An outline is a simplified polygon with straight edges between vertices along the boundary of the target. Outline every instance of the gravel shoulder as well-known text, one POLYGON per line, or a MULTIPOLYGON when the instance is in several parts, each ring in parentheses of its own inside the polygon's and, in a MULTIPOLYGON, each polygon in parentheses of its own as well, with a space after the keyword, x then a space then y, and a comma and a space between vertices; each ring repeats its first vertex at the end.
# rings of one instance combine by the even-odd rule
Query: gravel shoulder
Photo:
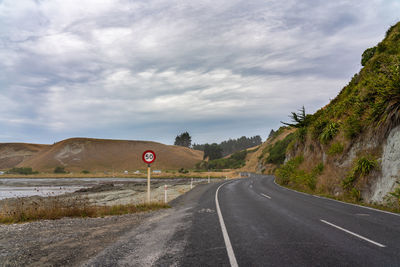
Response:
MULTIPOLYGON (((174 251, 183 250, 184 242, 176 242, 175 245, 166 247, 166 243, 176 232, 183 232, 191 225, 190 210, 196 201, 196 197, 205 185, 197 186, 187 194, 180 197, 179 196, 190 190, 190 182, 176 180, 169 183, 169 200, 177 198, 171 202, 171 209, 101 218, 65 218, 53 221, 47 220, 21 224, 0 225, 0 266, 116 266, 150 266, 167 250, 176 255, 174 251), (154 251, 146 257, 137 257, 146 251, 154 251)), ((145 183, 137 183, 133 184, 105 184, 71 194, 67 194, 61 197, 76 197, 81 195, 89 198, 91 202, 101 205, 114 204, 122 204, 135 202, 142 203, 145 197, 145 183)), ((154 200, 164 199, 164 185, 166 181, 152 184, 152 196, 154 200)), ((35 201, 38 197, 29 197, 27 201, 35 201)), ((12 202, 8 201, 8 206, 12 202)))

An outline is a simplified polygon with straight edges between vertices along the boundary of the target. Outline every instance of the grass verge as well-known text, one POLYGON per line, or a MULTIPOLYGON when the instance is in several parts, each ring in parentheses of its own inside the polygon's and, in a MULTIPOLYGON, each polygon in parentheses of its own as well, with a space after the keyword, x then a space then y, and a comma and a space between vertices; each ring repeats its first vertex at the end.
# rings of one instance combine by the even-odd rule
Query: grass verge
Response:
POLYGON ((67 201, 55 197, 44 201, 34 202, 28 202, 22 198, 16 199, 12 205, 5 205, 1 208, 0 215, 0 223, 6 224, 28 222, 38 220, 53 220, 65 217, 79 217, 83 218, 88 217, 102 217, 112 215, 121 215, 139 212, 152 211, 171 207, 167 204, 155 202, 148 204, 132 204, 108 206, 98 206, 90 205, 88 199, 78 199, 80 198, 71 199, 67 201))

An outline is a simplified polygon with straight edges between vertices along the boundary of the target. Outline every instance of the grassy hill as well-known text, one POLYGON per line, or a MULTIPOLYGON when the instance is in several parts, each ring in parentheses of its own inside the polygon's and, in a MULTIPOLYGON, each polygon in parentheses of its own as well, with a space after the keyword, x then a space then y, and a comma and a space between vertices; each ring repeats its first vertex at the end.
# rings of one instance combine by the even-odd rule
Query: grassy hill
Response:
POLYGON ((360 202, 393 204, 393 198, 400 206, 400 189, 397 184, 400 180, 400 22, 388 29, 385 39, 374 47, 368 49, 363 53, 361 62, 363 67, 329 104, 318 111, 314 114, 305 116, 300 123, 296 123, 292 128, 293 134, 287 134, 287 130, 281 130, 277 137, 280 141, 273 143, 271 139, 267 140, 249 162, 244 169, 267 172, 276 168, 275 173, 280 183, 305 191, 329 195, 339 198, 360 202))
POLYGON ((145 141, 106 140, 102 139, 73 138, 58 142, 53 145, 13 144, 0 144, 0 169, 7 169, 13 167, 32 167, 35 171, 44 172, 52 172, 57 166, 64 167, 67 171, 79 172, 83 170, 87 170, 91 172, 111 171, 113 170, 117 171, 143 169, 147 167, 142 161, 142 153, 149 148, 157 153, 157 159, 152 165, 153 169, 170 169, 193 168, 196 163, 202 160, 203 156, 203 152, 183 147, 165 145, 160 143, 145 141))
POLYGON ((0 169, 5 170, 3 169, 8 169, 16 166, 25 160, 33 156, 41 151, 45 150, 51 146, 47 145, 32 144, 22 143, 2 143, 0 146, 0 169))

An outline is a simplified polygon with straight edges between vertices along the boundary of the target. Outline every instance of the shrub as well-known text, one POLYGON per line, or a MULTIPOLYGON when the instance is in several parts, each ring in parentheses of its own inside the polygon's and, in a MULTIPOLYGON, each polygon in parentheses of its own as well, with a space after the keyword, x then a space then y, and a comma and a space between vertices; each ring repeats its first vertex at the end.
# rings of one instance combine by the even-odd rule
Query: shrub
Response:
POLYGON ((299 128, 296 132, 296 136, 299 141, 303 143, 304 143, 305 140, 307 135, 307 128, 305 127, 301 127, 303 128, 299 128))
POLYGON ((189 173, 189 171, 185 169, 183 167, 178 170, 179 173, 183 173, 184 174, 189 173))
POLYGON ((318 139, 319 137, 322 133, 324 129, 327 125, 329 122, 330 121, 320 119, 316 121, 312 128, 312 135, 314 139, 318 139))
POLYGON ((376 160, 369 157, 364 156, 357 160, 356 165, 353 170, 353 171, 355 175, 364 176, 368 175, 372 170, 378 166, 378 164, 376 160))
POLYGON ((333 143, 329 149, 328 152, 329 155, 334 155, 341 154, 343 152, 344 148, 342 144, 338 142, 339 143, 333 143))
POLYGON ((39 173, 37 171, 33 171, 31 167, 15 167, 11 169, 6 173, 13 174, 19 174, 26 175, 35 174, 39 173))
POLYGON ((349 116, 345 122, 344 127, 344 131, 345 135, 348 139, 352 139, 358 136, 358 135, 361 131, 362 127, 361 126, 360 119, 355 116, 349 116))
POLYGON ((290 134, 284 139, 280 141, 278 141, 268 150, 269 154, 269 155, 266 159, 266 163, 270 163, 279 165, 283 163, 286 157, 286 150, 289 144, 295 137, 294 133, 290 134))
POLYGON ((54 169, 54 173, 66 173, 65 169, 66 168, 59 166, 54 169))
POLYGON ((359 177, 366 176, 374 169, 378 167, 378 162, 370 156, 363 156, 356 161, 353 168, 348 174, 346 178, 342 180, 342 187, 347 190, 351 191, 354 187, 354 183, 359 177))
POLYGON ((321 175, 324 169, 324 166, 322 162, 320 163, 319 163, 313 168, 312 173, 312 174, 317 176, 321 175))
POLYGON ((364 65, 374 56, 376 49, 376 45, 375 47, 369 48, 364 51, 362 55, 361 64, 362 66, 366 66, 364 65))
POLYGON ((276 170, 275 173, 278 179, 278 182, 285 185, 289 184, 293 175, 298 167, 304 160, 305 159, 301 156, 299 156, 290 160, 285 164, 276 170))
POLYGON ((200 169, 214 169, 212 170, 221 169, 235 169, 243 167, 245 165, 245 161, 247 153, 246 149, 245 151, 240 151, 233 154, 228 158, 223 158, 219 159, 211 160, 208 162, 202 161, 204 162, 196 164, 196 168, 200 169))
POLYGON ((83 170, 81 173, 85 174, 89 174, 91 172, 87 170, 83 170))
POLYGON ((334 122, 330 123, 329 123, 324 129, 321 135, 320 136, 320 141, 325 144, 327 143, 335 137, 339 130, 339 124, 334 122))
MULTIPOLYGON (((396 201, 399 208, 400 206, 400 186, 397 186, 394 191, 389 193, 396 201)), ((396 183, 399 185, 400 185, 400 182, 397 181, 396 183)))

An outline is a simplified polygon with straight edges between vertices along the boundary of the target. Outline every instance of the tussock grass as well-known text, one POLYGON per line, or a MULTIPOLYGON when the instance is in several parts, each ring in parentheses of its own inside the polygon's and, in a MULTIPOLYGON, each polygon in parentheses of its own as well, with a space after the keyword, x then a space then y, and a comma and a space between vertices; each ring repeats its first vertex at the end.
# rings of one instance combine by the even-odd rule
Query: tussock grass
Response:
POLYGON ((66 200, 56 197, 54 197, 49 199, 36 202, 34 201, 28 202, 23 198, 16 199, 12 205, 4 205, 0 211, 0 223, 17 223, 48 219, 49 220, 59 219, 65 217, 79 217, 83 218, 88 217, 102 217, 110 215, 119 215, 156 210, 160 209, 169 208, 170 206, 166 204, 156 202, 148 204, 132 204, 108 206, 98 206, 90 205, 88 198, 75 198, 66 200))

